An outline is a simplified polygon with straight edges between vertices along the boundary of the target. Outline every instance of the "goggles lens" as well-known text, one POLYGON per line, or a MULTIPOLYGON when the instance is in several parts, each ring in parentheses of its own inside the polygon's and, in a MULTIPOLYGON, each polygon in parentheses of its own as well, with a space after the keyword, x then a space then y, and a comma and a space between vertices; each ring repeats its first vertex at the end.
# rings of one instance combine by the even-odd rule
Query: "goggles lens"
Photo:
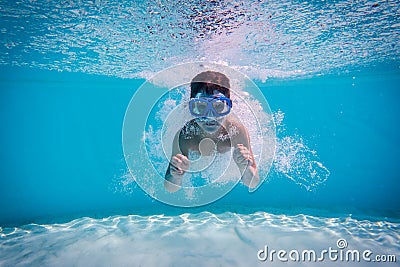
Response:
POLYGON ((192 98, 189 102, 189 108, 192 115, 196 117, 206 117, 211 116, 218 117, 227 115, 229 113, 232 106, 232 103, 230 99, 225 97, 218 97, 216 98, 192 98))

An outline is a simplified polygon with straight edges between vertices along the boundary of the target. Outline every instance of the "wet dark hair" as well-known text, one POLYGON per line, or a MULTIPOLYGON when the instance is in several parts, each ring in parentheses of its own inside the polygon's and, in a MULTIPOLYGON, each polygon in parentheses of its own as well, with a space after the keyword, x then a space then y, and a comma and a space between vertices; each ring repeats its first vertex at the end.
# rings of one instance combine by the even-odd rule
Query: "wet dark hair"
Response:
POLYGON ((230 83, 228 77, 223 74, 218 72, 212 71, 207 71, 199 74, 195 76, 192 80, 190 85, 191 89, 191 93, 190 97, 193 98, 199 93, 204 93, 208 95, 213 95, 215 90, 217 90, 223 94, 228 98, 230 98, 230 83))

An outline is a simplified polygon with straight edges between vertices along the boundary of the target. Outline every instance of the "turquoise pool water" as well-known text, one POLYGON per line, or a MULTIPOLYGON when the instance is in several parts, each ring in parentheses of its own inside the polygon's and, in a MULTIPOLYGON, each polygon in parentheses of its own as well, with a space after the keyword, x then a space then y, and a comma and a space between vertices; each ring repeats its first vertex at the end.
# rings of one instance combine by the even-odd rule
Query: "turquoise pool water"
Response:
MULTIPOLYGON (((209 1, 205 2, 184 1, 177 5, 165 0, 156 3, 87 1, 83 2, 3 1, 1 6, 0 74, 0 266, 188 266, 238 266, 311 264, 332 266, 365 265, 369 258, 377 265, 397 266, 399 259, 399 190, 400 107, 399 14, 399 3, 395 1, 379 1, 372 3, 330 1, 318 3, 242 2, 209 1), (167 67, 200 60, 226 65, 244 73, 254 81, 270 106, 276 127, 276 151, 272 167, 260 188, 251 193, 240 183, 221 199, 201 207, 181 208, 164 204, 147 195, 135 182, 126 165, 121 138, 125 112, 131 99, 146 79, 167 67), (331 248, 346 258, 346 250, 360 251, 360 261, 332 260, 327 253, 320 262, 321 251, 331 248), (291 250, 315 250, 316 260, 294 260, 288 256, 291 250), (265 246, 270 250, 286 250, 287 263, 270 254, 263 262, 265 246), (378 262, 376 255, 385 256, 385 261, 393 261, 393 254, 398 262, 378 262), (371 257, 361 258, 366 250, 371 250, 371 257)), ((142 132, 144 126, 138 125, 137 131, 142 132)))

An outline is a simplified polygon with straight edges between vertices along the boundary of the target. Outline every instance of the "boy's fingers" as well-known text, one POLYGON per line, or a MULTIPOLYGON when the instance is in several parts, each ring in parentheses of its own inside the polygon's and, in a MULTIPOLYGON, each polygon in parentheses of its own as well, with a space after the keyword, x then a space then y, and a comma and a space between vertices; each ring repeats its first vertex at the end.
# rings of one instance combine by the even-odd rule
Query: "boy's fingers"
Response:
POLYGON ((171 163, 177 171, 184 173, 183 172, 183 171, 188 170, 189 162, 189 161, 186 156, 185 156, 181 154, 177 154, 171 158, 171 163))
POLYGON ((248 150, 248 148, 242 144, 237 144, 235 149, 239 149, 240 151, 247 150, 248 150))
POLYGON ((179 154, 177 156, 179 159, 181 164, 182 163, 185 167, 189 165, 189 161, 187 157, 183 155, 179 154))
POLYGON ((174 156, 172 159, 172 162, 176 164, 178 164, 182 162, 178 157, 174 156))
POLYGON ((244 148, 242 146, 238 146, 234 149, 236 151, 240 151, 244 148))
POLYGON ((234 150, 236 151, 234 152, 239 153, 243 155, 249 154, 249 150, 245 147, 239 147, 234 150))
POLYGON ((181 154, 177 154, 176 156, 182 161, 184 162, 188 161, 187 157, 181 154))

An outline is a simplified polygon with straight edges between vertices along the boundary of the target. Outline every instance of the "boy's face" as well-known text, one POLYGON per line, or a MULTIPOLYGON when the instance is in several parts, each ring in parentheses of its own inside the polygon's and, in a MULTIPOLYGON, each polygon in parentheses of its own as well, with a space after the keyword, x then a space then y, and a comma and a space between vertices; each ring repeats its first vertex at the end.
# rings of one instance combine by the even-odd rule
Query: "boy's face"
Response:
MULTIPOLYGON (((210 133, 214 133, 215 132, 222 127, 222 123, 224 122, 225 118, 225 116, 221 117, 214 117, 211 111, 209 114, 207 114, 207 117, 200 117, 195 119, 196 123, 206 132, 210 133)), ((196 98, 213 98, 217 97, 224 96, 222 93, 217 90, 214 90, 213 94, 211 95, 200 92, 196 95, 196 98)))

